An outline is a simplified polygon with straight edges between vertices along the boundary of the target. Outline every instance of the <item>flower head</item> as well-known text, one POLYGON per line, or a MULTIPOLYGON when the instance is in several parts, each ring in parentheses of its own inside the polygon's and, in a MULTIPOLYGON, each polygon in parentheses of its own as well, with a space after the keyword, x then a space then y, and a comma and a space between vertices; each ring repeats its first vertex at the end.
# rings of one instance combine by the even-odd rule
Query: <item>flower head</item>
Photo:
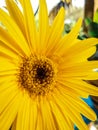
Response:
POLYGON ((34 14, 29 0, 20 0, 21 5, 22 9, 19 8, 18 4, 13 0, 6 0, 7 11, 0 9, 0 21, 3 26, 0 26, 0 49, 1 47, 0 58, 1 63, 0 66, 0 130, 8 130, 12 125, 12 130, 73 130, 73 124, 77 125, 79 129, 88 129, 81 116, 81 114, 92 120, 96 120, 96 115, 90 108, 80 97, 86 97, 90 95, 98 96, 98 88, 88 83, 84 80, 98 79, 98 73, 92 70, 98 67, 98 61, 88 61, 87 58, 91 56, 95 51, 95 46, 97 42, 98 44, 98 39, 92 38, 80 41, 77 38, 81 25, 82 21, 80 18, 69 34, 63 36, 62 34, 64 26, 64 22, 65 12, 63 7, 61 8, 53 22, 52 25, 49 25, 48 13, 46 4, 46 0, 39 0, 39 25, 40 26, 36 27, 36 23, 34 18, 34 14))

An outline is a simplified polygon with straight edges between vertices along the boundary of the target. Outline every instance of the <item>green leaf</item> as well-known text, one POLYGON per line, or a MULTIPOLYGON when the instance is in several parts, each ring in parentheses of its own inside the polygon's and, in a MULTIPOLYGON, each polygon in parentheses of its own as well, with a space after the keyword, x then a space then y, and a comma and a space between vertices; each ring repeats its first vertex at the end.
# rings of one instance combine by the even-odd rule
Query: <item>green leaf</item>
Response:
POLYGON ((98 23, 98 8, 94 14, 94 16, 93 21, 97 23, 98 23))
POLYGON ((85 22, 86 26, 91 25, 89 24, 93 21, 89 18, 85 18, 85 22))
POLYGON ((93 22, 91 23, 90 24, 88 30, 88 34, 90 37, 94 37, 98 38, 98 24, 94 22, 93 22))

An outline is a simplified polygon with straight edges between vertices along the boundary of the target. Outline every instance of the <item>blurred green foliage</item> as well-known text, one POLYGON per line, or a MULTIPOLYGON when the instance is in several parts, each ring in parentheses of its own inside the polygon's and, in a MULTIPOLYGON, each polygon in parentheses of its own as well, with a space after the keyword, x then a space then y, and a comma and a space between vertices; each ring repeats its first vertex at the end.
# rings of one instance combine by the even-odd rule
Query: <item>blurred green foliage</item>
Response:
POLYGON ((93 22, 94 21, 96 23, 98 23, 98 8, 94 14, 93 22))
POLYGON ((97 9, 94 15, 94 17, 92 21, 90 18, 86 18, 85 21, 85 23, 88 29, 88 36, 90 37, 94 37, 98 38, 98 9, 97 9))
POLYGON ((85 21, 86 25, 88 29, 88 36, 90 37, 94 37, 98 38, 98 23, 97 23, 93 21, 89 18, 86 18, 85 21))

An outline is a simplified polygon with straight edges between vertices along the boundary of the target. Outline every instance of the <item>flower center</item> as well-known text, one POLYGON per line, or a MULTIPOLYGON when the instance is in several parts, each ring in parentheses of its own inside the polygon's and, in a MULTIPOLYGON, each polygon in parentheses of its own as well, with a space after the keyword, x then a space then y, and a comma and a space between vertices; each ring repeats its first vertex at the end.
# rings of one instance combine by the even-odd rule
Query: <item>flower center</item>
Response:
POLYGON ((44 95, 51 90, 54 85, 53 85, 55 81, 54 79, 56 74, 56 69, 53 63, 50 59, 42 57, 30 56, 31 57, 24 58, 21 64, 20 65, 19 70, 18 81, 22 87, 23 88, 29 92, 31 94, 40 95, 44 95))

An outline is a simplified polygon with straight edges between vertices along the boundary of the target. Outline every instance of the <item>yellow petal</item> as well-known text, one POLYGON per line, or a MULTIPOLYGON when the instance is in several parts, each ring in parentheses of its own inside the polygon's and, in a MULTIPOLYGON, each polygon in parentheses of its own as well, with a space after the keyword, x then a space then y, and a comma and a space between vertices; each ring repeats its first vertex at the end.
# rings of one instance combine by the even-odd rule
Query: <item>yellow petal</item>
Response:
POLYGON ((38 113, 36 125, 36 130, 44 130, 43 122, 42 118, 42 114, 41 113, 40 108, 38 108, 38 113))
MULTIPOLYGON (((10 62, 11 63, 16 64, 17 62, 16 63, 15 58, 14 60, 12 56, 9 56, 9 54, 5 54, 4 52, 0 52, 0 59, 6 60, 10 62)), ((7 50, 7 52, 8 52, 8 51, 7 50)))
POLYGON ((87 126, 84 122, 79 112, 75 111, 75 109, 73 109, 69 106, 68 101, 68 99, 65 100, 64 99, 62 95, 60 93, 59 95, 55 95, 54 98, 55 100, 58 105, 58 107, 60 107, 63 114, 64 112, 65 111, 66 111, 66 116, 68 116, 72 122, 78 126, 79 130, 84 130, 82 129, 88 130, 87 127, 87 126), (67 102, 65 101, 67 100, 67 102), (65 110, 64 109, 65 107, 65 110))
POLYGON ((30 100, 28 96, 26 95, 23 97, 22 98, 21 102, 20 100, 21 104, 22 105, 20 105, 18 113, 17 118, 16 130, 29 130, 29 126, 30 112, 30 100))
MULTIPOLYGON (((95 72, 91 74, 88 74, 85 78, 85 80, 98 80, 98 72, 95 72)), ((98 68, 97 67, 97 69, 98 69, 98 68)))
POLYGON ((61 77, 57 79, 61 79, 62 76, 62 79, 68 79, 69 77, 69 79, 73 78, 74 79, 87 80, 97 80, 98 78, 98 72, 92 72, 94 73, 90 72, 82 72, 84 73, 80 72, 74 73, 76 72, 72 73, 69 73, 69 72, 65 74, 61 74, 60 76, 61 77))
POLYGON ((5 70, 5 73, 8 69, 8 71, 11 70, 15 70, 16 69, 17 70, 18 69, 17 65, 11 63, 5 60, 0 59, 1 62, 0 67, 0 72, 4 72, 5 70))
POLYGON ((93 121, 95 121, 97 117, 94 111, 82 100, 78 98, 70 96, 70 97, 67 96, 64 98, 69 99, 69 104, 72 109, 74 109, 89 119, 93 121), (73 103, 72 104, 72 102, 73 102, 73 103), (73 105, 74 104, 76 105, 73 105))
POLYGON ((72 29, 70 33, 69 32, 68 36, 66 43, 67 41, 66 46, 66 47, 72 45, 73 41, 76 39, 77 39, 77 38, 79 34, 80 29, 82 24, 82 19, 81 18, 79 19, 78 20, 76 24, 72 29), (69 45, 70 42, 72 44, 69 45), (69 44, 67 44, 67 43, 68 43, 69 44))
POLYGON ((63 68, 63 72, 73 72, 71 73, 76 72, 82 72, 86 71, 84 72, 88 71, 92 71, 93 74, 93 71, 92 70, 96 68, 98 68, 98 61, 85 61, 87 62, 73 63, 72 64, 68 63, 64 64, 64 69, 62 66, 61 71, 63 68))
POLYGON ((0 94, 1 92, 0 97, 0 113, 4 110, 14 97, 19 93, 18 88, 15 84, 16 83, 12 83, 14 82, 10 80, 11 81, 6 81, 4 84, 4 82, 1 84, 0 85, 1 86, 0 89, 0 94), (7 98, 6 99, 6 97, 7 97, 7 98))
MULTIPOLYGON (((61 112, 64 117, 64 119, 65 119, 68 126, 70 130, 73 130, 74 128, 74 123, 71 121, 69 115, 68 117, 68 113, 65 108, 64 104, 61 103, 60 98, 59 99, 57 95, 57 97, 55 96, 59 93, 53 95, 53 99, 54 99, 56 103, 58 108, 59 108, 60 113, 61 112)), ((67 127, 65 123, 66 128, 67 130, 67 127)), ((63 100, 63 99, 62 98, 62 100, 63 100)))
MULTIPOLYGON (((95 47, 88 48, 88 49, 81 52, 79 50, 75 51, 77 50, 70 52, 72 53, 69 52, 67 53, 71 55, 67 55, 66 58, 63 56, 66 63, 68 60, 69 64, 72 63, 82 62, 87 61, 87 59, 93 55, 96 51, 96 47, 94 46, 95 47), (78 53, 75 52, 79 51, 78 52, 78 53)), ((74 50, 74 48, 72 49, 74 50)))
POLYGON ((25 23, 26 34, 28 39, 28 44, 30 48, 32 53, 35 51, 37 46, 36 47, 37 41, 37 35, 36 24, 35 23, 33 10, 31 5, 30 0, 26 1, 28 0, 24 0, 22 4, 23 8, 23 11, 25 23))
POLYGON ((55 103, 50 101, 51 109, 52 113, 53 111, 53 115, 56 125, 57 129, 59 129, 70 130, 70 126, 66 123, 66 119, 64 117, 62 113, 59 109, 59 108, 55 103))
POLYGON ((35 130, 36 129, 36 125, 37 117, 38 116, 37 113, 38 112, 37 109, 37 101, 36 100, 34 101, 33 102, 31 98, 30 105, 30 119, 29 123, 30 129, 28 130, 35 130))
POLYGON ((66 54, 69 53, 69 54, 74 54, 77 55, 77 53, 79 54, 79 53, 82 53, 84 51, 88 50, 90 48, 94 46, 98 43, 98 39, 97 38, 88 38, 88 39, 84 39, 84 40, 78 40, 73 44, 74 45, 69 48, 70 49, 65 51, 65 54, 64 55, 66 54), (78 52, 80 52, 78 53, 78 52))
POLYGON ((67 50, 73 45, 76 40, 78 36, 78 32, 79 33, 82 22, 82 21, 81 17, 76 24, 72 29, 70 33, 64 36, 59 43, 59 45, 56 51, 57 54, 62 55, 67 51, 65 50, 67 50))
POLYGON ((12 18, 11 20, 11 17, 5 12, 1 9, 0 10, 0 20, 5 26, 8 31, 9 35, 15 40, 18 45, 19 47, 20 45, 20 47, 27 56, 30 54, 30 51, 25 38, 24 37, 22 33, 15 22, 14 22, 12 18))
POLYGON ((74 79, 69 79, 71 80, 65 79, 65 85, 71 87, 75 90, 75 89, 78 90, 78 89, 82 91, 80 92, 85 92, 89 94, 90 95, 98 96, 98 88, 93 85, 90 84, 85 81, 74 79))
POLYGON ((16 51, 15 51, 4 43, 2 42, 0 42, 0 44, 1 52, 0 53, 4 53, 5 54, 9 56, 10 58, 11 56, 13 60, 17 60, 18 62, 19 58, 19 57, 16 51))
POLYGON ((12 69, 10 70, 0 71, 0 76, 6 76, 13 75, 17 74, 17 73, 16 69, 12 69))
POLYGON ((75 95, 68 95, 63 93, 65 92, 62 92, 62 98, 69 107, 70 105, 70 108, 74 111, 76 111, 83 115, 89 119, 95 121, 97 117, 95 113, 80 97, 73 96, 75 95))
POLYGON ((13 122, 14 118, 15 119, 20 103, 20 94, 18 93, 13 99, 6 107, 2 113, 1 112, 0 119, 0 129, 3 130, 8 130, 13 122))
POLYGON ((8 32, 8 31, 4 29, 1 27, 0 28, 0 41, 1 41, 0 45, 2 46, 6 46, 8 48, 13 49, 11 50, 15 52, 14 53, 21 56, 25 55, 25 54, 21 47, 19 47, 21 46, 17 44, 17 40, 14 40, 8 32), (3 43, 3 44, 2 45, 2 43, 3 43))
POLYGON ((43 130, 47 130, 45 129, 50 130, 56 130, 56 125, 54 121, 50 107, 49 102, 48 104, 48 100, 47 100, 42 97, 44 99, 42 99, 40 104, 42 116, 43 124, 43 130), (48 114, 48 119, 47 117, 48 114), (47 124, 47 122, 48 122, 48 123, 47 124))
POLYGON ((50 29, 48 38, 46 42, 47 43, 46 46, 46 55, 50 55, 49 54, 51 55, 53 51, 54 52, 58 42, 61 38, 62 37, 62 33, 64 28, 64 24, 65 12, 64 8, 62 7, 58 13, 55 19, 54 20, 54 21, 50 29))
MULTIPOLYGON (((18 60, 17 56, 16 56, 11 52, 13 51, 10 51, 7 49, 3 47, 1 47, 2 51, 0 53, 0 59, 3 59, 1 58, 5 59, 4 58, 7 59, 7 61, 9 61, 11 63, 18 65, 19 58, 18 60)), ((3 67, 4 67, 4 66, 3 65, 3 67)))
POLYGON ((39 31, 40 39, 39 40, 40 44, 40 48, 42 52, 41 53, 44 51, 41 49, 46 49, 44 47, 46 43, 45 42, 47 41, 45 41, 47 38, 47 36, 49 32, 48 33, 49 28, 49 24, 48 15, 48 11, 46 3, 46 0, 39 0, 39 31))
POLYGON ((7 9, 8 9, 10 15, 17 24, 21 30, 25 37, 25 29, 24 26, 25 28, 24 24, 24 20, 23 15, 21 11, 17 5, 13 0, 6 0, 7 9))
POLYGON ((64 90, 64 93, 68 95, 72 95, 78 97, 82 97, 87 98, 89 95, 90 94, 86 92, 81 90, 82 89, 74 88, 76 87, 72 84, 67 84, 66 80, 62 81, 61 79, 57 79, 61 81, 58 81, 58 85, 57 89, 61 92, 62 91, 63 92, 64 90))
MULTIPOLYGON (((71 130, 74 130, 74 124, 67 115, 66 117, 65 117, 68 124, 71 130)), ((64 111, 65 113, 65 110, 64 111)))

